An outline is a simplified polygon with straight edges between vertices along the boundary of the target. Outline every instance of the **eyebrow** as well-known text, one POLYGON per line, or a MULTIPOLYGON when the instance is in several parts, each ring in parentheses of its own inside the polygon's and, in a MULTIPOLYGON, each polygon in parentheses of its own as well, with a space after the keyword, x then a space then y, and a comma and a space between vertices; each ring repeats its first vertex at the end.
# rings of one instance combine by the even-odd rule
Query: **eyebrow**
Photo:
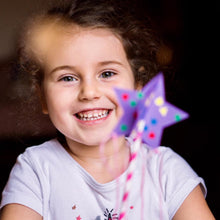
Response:
MULTIPOLYGON (((57 71, 64 70, 72 70, 76 69, 76 67, 67 65, 62 65, 64 66, 59 66, 55 68, 51 71, 50 70, 50 74, 52 74, 57 71)), ((110 60, 108 61, 102 61, 98 63, 98 66, 103 66, 111 64, 116 64, 122 66, 124 65, 120 62, 114 60, 110 60)))
POLYGON ((51 71, 50 70, 50 74, 52 74, 57 71, 62 70, 71 70, 75 69, 74 66, 64 65, 63 66, 59 66, 55 68, 51 71))
POLYGON ((122 66, 124 65, 121 63, 121 62, 113 60, 109 60, 111 61, 105 61, 99 62, 99 64, 97 65, 104 66, 110 64, 116 64, 122 66))

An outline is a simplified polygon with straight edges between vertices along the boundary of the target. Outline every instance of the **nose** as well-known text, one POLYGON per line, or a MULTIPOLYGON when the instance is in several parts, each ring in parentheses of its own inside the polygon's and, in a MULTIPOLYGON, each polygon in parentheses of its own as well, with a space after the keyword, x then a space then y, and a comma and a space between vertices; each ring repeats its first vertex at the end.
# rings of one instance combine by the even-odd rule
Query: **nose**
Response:
POLYGON ((101 91, 100 87, 97 82, 94 81, 96 80, 88 80, 90 81, 85 81, 81 83, 79 94, 79 100, 84 101, 89 101, 99 99, 101 95, 101 94, 100 90, 101 91))

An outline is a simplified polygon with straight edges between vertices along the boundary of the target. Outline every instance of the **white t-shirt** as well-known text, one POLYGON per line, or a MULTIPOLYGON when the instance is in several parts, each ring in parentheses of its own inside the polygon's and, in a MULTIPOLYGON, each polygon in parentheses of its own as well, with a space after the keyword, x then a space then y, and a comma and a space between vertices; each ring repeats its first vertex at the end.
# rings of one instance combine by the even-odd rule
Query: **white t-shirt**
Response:
MULTIPOLYGON (((126 180, 127 170, 116 180, 103 184, 98 183, 91 175, 74 160, 56 139, 54 139, 37 146, 28 147, 25 152, 19 156, 15 165, 12 170, 7 184, 2 195, 1 207, 11 203, 17 203, 29 207, 42 215, 44 220, 103 220, 118 219, 120 212, 120 205, 126 180)), ((137 158, 136 166, 134 171, 127 209, 127 220, 134 220, 160 219, 167 220, 172 218, 188 194, 200 183, 204 186, 204 194, 206 194, 206 190, 204 182, 192 169, 184 159, 167 147, 159 147, 157 153, 151 151, 143 144, 137 158)))

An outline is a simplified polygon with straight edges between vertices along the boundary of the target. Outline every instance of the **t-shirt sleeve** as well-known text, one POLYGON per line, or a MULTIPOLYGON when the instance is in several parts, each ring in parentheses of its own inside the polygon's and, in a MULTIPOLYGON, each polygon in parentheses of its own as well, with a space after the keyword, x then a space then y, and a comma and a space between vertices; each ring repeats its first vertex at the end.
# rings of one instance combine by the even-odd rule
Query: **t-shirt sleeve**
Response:
POLYGON ((41 216, 42 214, 42 197, 41 186, 40 182, 39 175, 34 167, 33 162, 30 157, 29 159, 26 154, 21 154, 17 159, 16 163, 13 168, 10 174, 9 179, 2 194, 1 208, 6 205, 8 204, 15 203, 23 205, 28 207, 34 210, 40 214, 41 216))
POLYGON ((197 174, 185 160, 179 155, 173 151, 169 148, 164 148, 166 152, 161 154, 160 159, 160 164, 162 187, 163 192, 166 203, 168 208, 168 213, 171 220, 183 202, 193 189, 199 184, 201 184, 203 191, 205 197, 206 195, 206 187, 203 179, 197 175, 197 174))

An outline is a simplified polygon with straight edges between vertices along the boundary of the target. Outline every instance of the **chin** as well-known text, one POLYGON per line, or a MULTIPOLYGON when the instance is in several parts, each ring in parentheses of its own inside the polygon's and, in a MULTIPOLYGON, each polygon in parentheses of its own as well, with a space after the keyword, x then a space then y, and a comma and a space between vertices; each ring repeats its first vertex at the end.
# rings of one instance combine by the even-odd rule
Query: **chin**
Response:
POLYGON ((83 144, 89 146, 97 146, 101 145, 101 144, 106 142, 106 139, 93 139, 95 140, 91 139, 89 140, 88 138, 86 141, 80 142, 83 144))
POLYGON ((109 135, 107 135, 99 134, 99 136, 87 137, 86 140, 85 138, 83 142, 80 143, 82 143, 89 146, 97 146, 107 142, 110 140, 111 140, 111 136, 109 135))

